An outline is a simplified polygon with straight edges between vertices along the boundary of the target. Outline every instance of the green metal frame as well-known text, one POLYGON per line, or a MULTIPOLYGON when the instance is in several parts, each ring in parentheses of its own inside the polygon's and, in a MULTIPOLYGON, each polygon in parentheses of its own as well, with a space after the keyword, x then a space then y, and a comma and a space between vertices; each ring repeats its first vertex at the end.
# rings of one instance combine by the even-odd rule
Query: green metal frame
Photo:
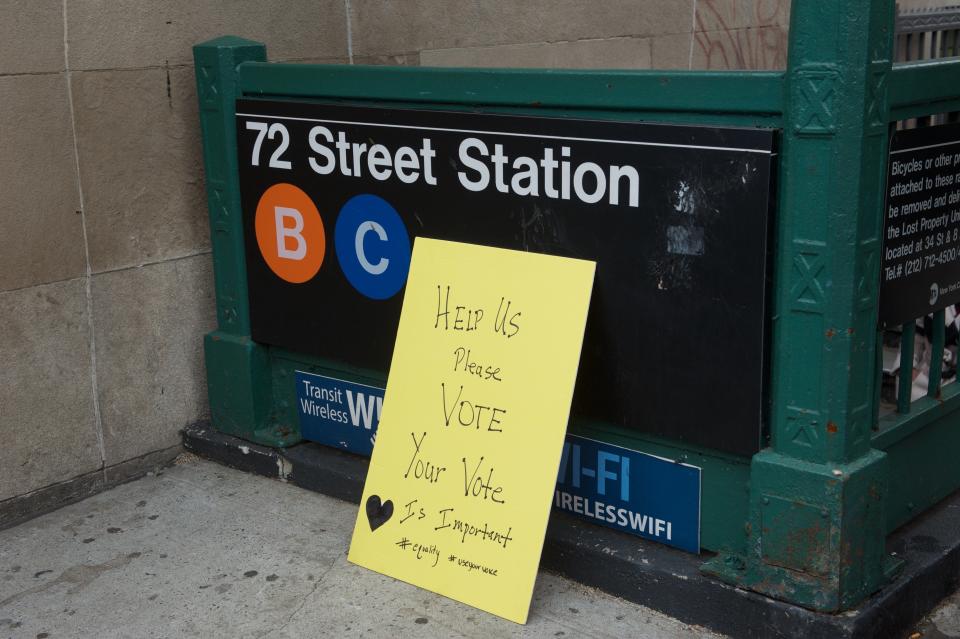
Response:
POLYGON ((960 450, 960 393, 953 387, 913 404, 911 412, 879 420, 877 305, 886 160, 891 121, 960 109, 960 60, 891 66, 893 0, 811 0, 793 3, 787 72, 560 71, 404 68, 266 63, 265 46, 228 36, 194 47, 216 280, 218 329, 205 338, 212 421, 219 430, 270 446, 286 446, 300 441, 292 379, 295 369, 331 374, 365 383, 386 381, 383 371, 370 371, 258 344, 250 337, 236 153, 234 99, 245 96, 452 109, 474 109, 543 115, 767 127, 781 130, 777 209, 773 221, 770 375, 770 445, 750 459, 649 437, 601 423, 574 423, 574 430, 609 442, 695 464, 703 468, 702 546, 718 554, 704 564, 704 572, 777 598, 827 612, 851 607, 882 586, 897 569, 884 547, 886 534, 960 486, 960 468, 951 452, 960 450))

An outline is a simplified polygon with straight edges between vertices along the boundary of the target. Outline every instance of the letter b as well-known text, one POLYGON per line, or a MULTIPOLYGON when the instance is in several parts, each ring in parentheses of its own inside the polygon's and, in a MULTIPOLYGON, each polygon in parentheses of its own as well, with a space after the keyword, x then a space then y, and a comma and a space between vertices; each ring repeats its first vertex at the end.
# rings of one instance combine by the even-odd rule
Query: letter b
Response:
POLYGON ((297 210, 289 207, 275 206, 277 255, 281 258, 293 260, 303 260, 307 252, 307 246, 302 233, 304 226, 303 215, 297 210), (295 250, 289 250, 287 242, 288 238, 292 238, 296 246, 295 250), (285 220, 293 218, 294 222, 292 227, 287 226, 285 220))

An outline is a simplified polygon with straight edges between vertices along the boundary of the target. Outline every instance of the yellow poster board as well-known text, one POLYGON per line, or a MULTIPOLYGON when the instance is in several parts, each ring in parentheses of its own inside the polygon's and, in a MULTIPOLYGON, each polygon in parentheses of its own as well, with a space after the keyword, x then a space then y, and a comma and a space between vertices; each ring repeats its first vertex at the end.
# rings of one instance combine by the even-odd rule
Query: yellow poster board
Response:
POLYGON ((574 387, 595 269, 594 262, 421 238, 416 238, 380 423, 349 554, 349 561, 520 623, 526 622, 541 553, 574 387))

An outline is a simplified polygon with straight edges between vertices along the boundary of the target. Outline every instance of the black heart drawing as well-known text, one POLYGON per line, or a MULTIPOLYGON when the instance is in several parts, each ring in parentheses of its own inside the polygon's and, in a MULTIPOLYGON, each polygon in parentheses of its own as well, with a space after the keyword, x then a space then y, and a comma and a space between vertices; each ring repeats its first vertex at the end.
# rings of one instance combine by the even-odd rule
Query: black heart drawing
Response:
POLYGON ((381 498, 377 495, 371 495, 366 502, 366 512, 371 530, 374 531, 388 521, 391 517, 393 513, 393 504, 391 500, 381 503, 381 498))

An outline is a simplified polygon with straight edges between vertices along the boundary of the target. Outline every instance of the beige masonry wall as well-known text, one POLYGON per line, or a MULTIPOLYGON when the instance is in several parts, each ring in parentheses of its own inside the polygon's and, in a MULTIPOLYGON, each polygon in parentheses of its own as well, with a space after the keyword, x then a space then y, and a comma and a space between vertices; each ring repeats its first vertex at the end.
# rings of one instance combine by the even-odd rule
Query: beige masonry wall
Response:
POLYGON ((789 19, 789 0, 567 0, 520 2, 450 2, 446 0, 412 0, 408 2, 351 2, 352 55, 356 63, 418 64, 436 66, 508 66, 598 68, 661 68, 665 69, 780 68, 785 67, 786 35, 789 19))
POLYGON ((267 42, 275 60, 348 61, 344 0, 161 0, 0 0, 0 419, 0 521, 20 512, 9 504, 56 489, 66 498, 95 489, 145 466, 123 462, 150 454, 148 461, 162 461, 176 454, 181 427, 208 416, 201 337, 215 326, 212 272, 191 45, 228 32, 267 42), (84 484, 80 489, 63 489, 63 482, 84 484))
POLYGON ((776 68, 785 66, 789 0, 47 0, 0 0, 0 519, 5 507, 85 478, 91 491, 140 467, 127 461, 147 455, 160 462, 176 453, 179 428, 208 415, 201 337, 215 326, 211 264, 191 44, 229 33, 265 42, 271 60, 373 64, 627 68, 776 68))

